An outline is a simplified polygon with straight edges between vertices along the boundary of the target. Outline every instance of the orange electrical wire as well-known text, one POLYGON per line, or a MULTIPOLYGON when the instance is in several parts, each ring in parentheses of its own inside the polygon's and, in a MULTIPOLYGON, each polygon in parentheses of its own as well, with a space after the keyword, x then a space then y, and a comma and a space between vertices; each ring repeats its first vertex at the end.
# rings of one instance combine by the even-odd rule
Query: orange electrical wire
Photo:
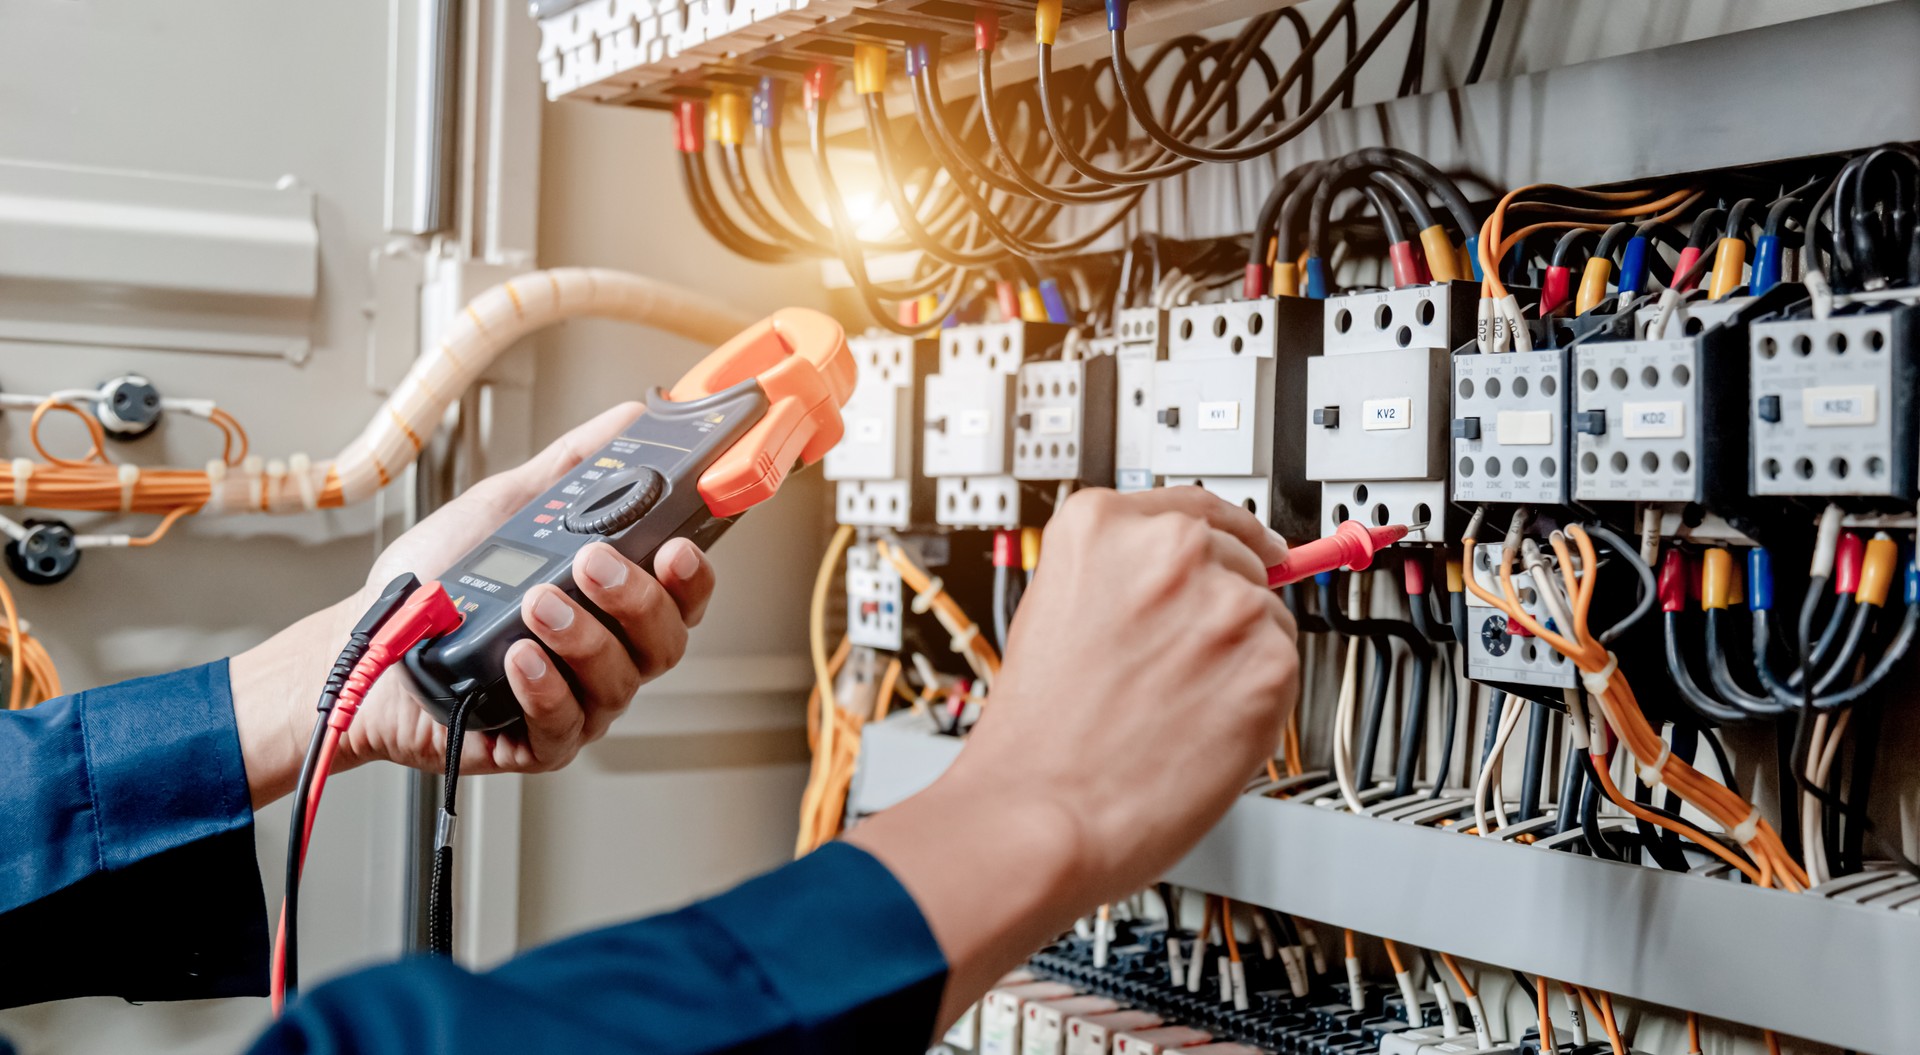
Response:
POLYGON ((1781 1055, 1781 1047, 1779 1039, 1776 1033, 1771 1030, 1763 1030, 1763 1037, 1770 1055, 1781 1055))
POLYGON ((1549 980, 1543 975, 1536 975, 1535 984, 1536 997, 1535 1002, 1538 1019, 1539 1042, 1536 1048, 1541 1051, 1558 1051, 1557 1036, 1554 1032, 1551 1017, 1549 980))
POLYGON ((1220 900, 1220 922, 1230 962, 1237 963, 1242 962, 1238 941, 1235 932, 1231 901, 1223 896, 1220 900))
POLYGON ((1696 1012, 1689 1011, 1685 1014, 1689 1045, 1688 1055, 1701 1055, 1702 1051, 1701 1042, 1700 1019, 1696 1012))
POLYGON ((70 403, 46 399, 34 408, 29 425, 29 440, 36 451, 47 463, 64 468, 84 467, 90 464, 105 464, 104 447, 106 442, 104 430, 96 418, 70 403), (39 436, 39 430, 47 412, 57 410, 72 414, 83 422, 90 437, 91 446, 86 455, 78 461, 56 457, 47 450, 39 436))
POLYGON ((1350 959, 1354 959, 1358 957, 1356 934, 1350 927, 1344 931, 1344 944, 1345 956, 1350 959))
POLYGON ((1662 213, 1683 211, 1699 198, 1700 192, 1689 189, 1679 190, 1650 201, 1646 200, 1651 191, 1604 192, 1552 184, 1533 184, 1516 188, 1502 197, 1483 224, 1478 245, 1483 276, 1482 297, 1506 297, 1509 291, 1497 276, 1497 262, 1505 256, 1505 251, 1495 252, 1505 245, 1504 228, 1507 211, 1551 209, 1560 215, 1593 220, 1616 220, 1662 213), (1515 201, 1523 194, 1548 192, 1596 202, 1630 202, 1616 208, 1587 208, 1548 201, 1515 201))
MULTIPOLYGON (((1596 696, 1609 728, 1618 733, 1633 759, 1663 758, 1659 774, 1666 785, 1732 833, 1751 823, 1754 832, 1745 847, 1754 860, 1749 863, 1694 827, 1644 810, 1620 793, 1607 770, 1607 748, 1602 742, 1590 745, 1603 792, 1626 812, 1692 840, 1739 870, 1758 885, 1770 886, 1776 879, 1792 891, 1808 886, 1806 875, 1786 851, 1778 836, 1749 802, 1665 751, 1659 732, 1649 724, 1626 679, 1613 668, 1604 693, 1596 696)), ((1610 652, 1592 636, 1586 620, 1597 576, 1597 552, 1585 530, 1575 523, 1566 531, 1580 548, 1581 563, 1573 599, 1573 640, 1543 626, 1520 606, 1512 578, 1512 549, 1502 545, 1499 571, 1502 595, 1497 596, 1481 586, 1474 575, 1464 578, 1468 589, 1572 660, 1586 673, 1597 675, 1610 669, 1610 652)), ((1571 554, 1558 534, 1550 540, 1561 561, 1563 577, 1571 574, 1571 554)), ((1469 559, 1477 540, 1466 539, 1469 559)))
POLYGON ((224 410, 216 407, 209 412, 208 419, 221 429, 227 436, 227 443, 223 453, 223 460, 230 466, 236 466, 242 463, 249 453, 250 443, 247 432, 234 417, 224 410), (238 446, 237 452, 233 449, 236 442, 238 446))
POLYGON ((1401 957, 1396 943, 1390 939, 1383 939, 1383 943, 1388 956, 1392 969, 1396 975, 1406 973, 1407 969, 1401 957))
POLYGON ((1596 990, 1601 1009, 1601 1020, 1607 1034, 1614 1055, 1629 1055, 1620 1033, 1610 994, 1596 990))
POLYGON ((1439 956, 1465 997, 1470 1000, 1476 996, 1476 991, 1452 955, 1442 951, 1439 956))
POLYGON ((163 539, 176 522, 184 516, 193 511, 193 507, 183 505, 166 514, 160 523, 147 535, 129 538, 126 544, 130 547, 145 547, 153 545, 163 539))

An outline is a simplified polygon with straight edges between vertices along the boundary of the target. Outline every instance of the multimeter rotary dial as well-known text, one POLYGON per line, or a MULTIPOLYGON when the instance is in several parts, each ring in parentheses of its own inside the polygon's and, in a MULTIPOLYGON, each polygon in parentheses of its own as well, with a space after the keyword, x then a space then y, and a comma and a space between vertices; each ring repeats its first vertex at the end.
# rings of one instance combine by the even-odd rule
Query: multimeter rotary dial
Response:
POLYGON ((665 491, 666 479, 656 470, 644 466, 609 475, 575 502, 576 508, 565 516, 563 524, 566 530, 579 534, 612 536, 636 523, 658 503, 665 491))

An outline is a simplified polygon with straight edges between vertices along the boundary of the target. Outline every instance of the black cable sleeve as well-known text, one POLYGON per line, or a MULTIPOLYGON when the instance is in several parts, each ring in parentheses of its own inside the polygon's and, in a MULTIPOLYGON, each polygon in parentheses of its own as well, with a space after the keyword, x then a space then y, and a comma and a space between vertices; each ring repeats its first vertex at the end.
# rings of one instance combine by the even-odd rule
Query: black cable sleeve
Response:
POLYGON ((1578 825, 1582 790, 1584 786, 1584 770, 1581 764, 1581 759, 1585 752, 1577 746, 1570 746, 1563 768, 1561 785, 1557 801, 1555 834, 1565 834, 1578 825))
POLYGON ((1595 764, 1590 754, 1581 751, 1581 758, 1585 765, 1586 785, 1580 808, 1581 828, 1590 853, 1598 859, 1620 862, 1625 860, 1624 856, 1611 842, 1599 824, 1598 807, 1603 793, 1595 764))
POLYGON ((1746 712, 1728 705, 1704 693, 1696 684, 1678 642, 1680 612, 1665 612, 1663 622, 1666 659, 1669 672, 1682 701, 1703 721, 1716 725, 1743 721, 1751 716, 1746 712))
POLYGON ((1710 608, 1705 613, 1705 646, 1710 682, 1721 700, 1755 716, 1771 716, 1784 711, 1771 697, 1753 694, 1740 685, 1733 675, 1721 638, 1722 624, 1726 616, 1726 609, 1710 608))
POLYGON ((454 827, 457 817, 456 802, 460 772, 460 762, 467 718, 478 697, 470 696, 458 701, 451 710, 446 728, 445 773, 436 834, 428 917, 428 951, 434 955, 451 956, 453 941, 453 875, 454 827))
POLYGON ((1454 670, 1452 656, 1443 649, 1439 654, 1442 677, 1446 680, 1445 726, 1441 751, 1441 759, 1434 778, 1432 789, 1428 796, 1429 800, 1438 799, 1443 792, 1450 776, 1453 757, 1456 745, 1460 713, 1458 678, 1454 670))

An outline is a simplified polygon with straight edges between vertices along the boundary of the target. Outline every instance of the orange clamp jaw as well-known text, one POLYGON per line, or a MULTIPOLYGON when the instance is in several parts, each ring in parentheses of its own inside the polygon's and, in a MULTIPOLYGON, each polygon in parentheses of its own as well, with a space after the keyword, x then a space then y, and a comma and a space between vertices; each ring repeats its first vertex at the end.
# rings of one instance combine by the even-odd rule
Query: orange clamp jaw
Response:
POLYGON ((756 382, 770 402, 766 414, 736 442, 717 457, 699 477, 697 488, 714 516, 732 517, 773 496, 793 466, 818 462, 840 439, 844 430, 840 412, 855 387, 856 367, 841 324, 821 312, 798 307, 780 310, 719 347, 688 371, 665 395, 672 401, 687 401, 709 396, 749 380, 756 382))

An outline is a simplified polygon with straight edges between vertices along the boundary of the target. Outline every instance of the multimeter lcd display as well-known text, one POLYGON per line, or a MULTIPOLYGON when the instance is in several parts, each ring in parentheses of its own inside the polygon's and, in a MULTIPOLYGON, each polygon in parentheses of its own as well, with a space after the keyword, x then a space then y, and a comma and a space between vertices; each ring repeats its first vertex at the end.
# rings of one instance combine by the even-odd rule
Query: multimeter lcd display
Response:
POLYGON ((547 563, 548 557, 495 543, 467 566, 467 574, 492 581, 506 587, 518 587, 547 563))

